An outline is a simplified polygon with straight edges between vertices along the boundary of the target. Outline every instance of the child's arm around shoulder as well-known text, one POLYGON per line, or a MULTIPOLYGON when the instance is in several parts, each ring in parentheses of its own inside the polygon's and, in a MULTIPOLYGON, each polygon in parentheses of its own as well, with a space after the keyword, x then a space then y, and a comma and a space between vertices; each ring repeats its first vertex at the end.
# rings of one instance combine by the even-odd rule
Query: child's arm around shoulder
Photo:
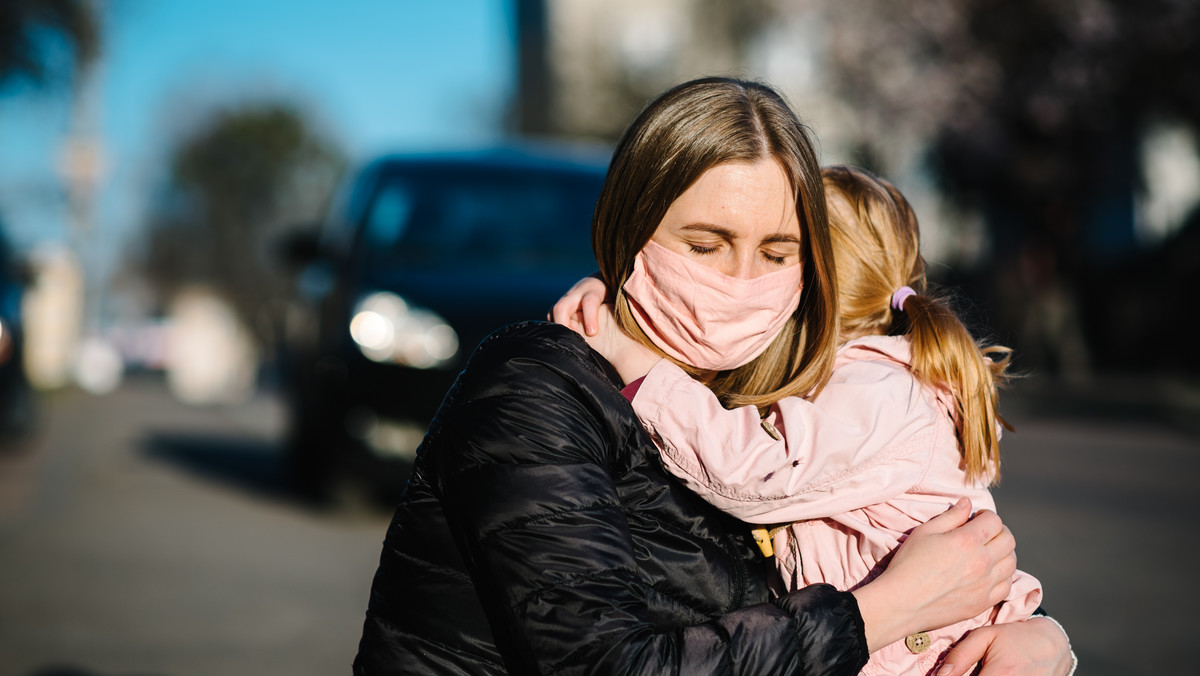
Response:
POLYGON ((816 403, 800 398, 787 398, 775 404, 764 419, 753 406, 726 410, 708 388, 619 329, 613 320, 611 306, 603 304, 607 291, 602 281, 591 276, 575 284, 551 310, 549 318, 580 333, 590 346, 611 362, 626 384, 644 378, 632 402, 634 409, 663 452, 664 466, 707 500, 740 518, 761 524, 822 517, 884 501, 914 486, 924 473, 930 445, 903 443, 905 437, 919 433, 926 421, 897 414, 911 409, 920 389, 905 369, 887 361, 862 360, 838 369, 816 403))
POLYGON ((662 450, 664 466, 707 500, 741 519, 757 523, 773 523, 826 517, 887 500, 914 487, 925 474, 932 454, 931 431, 934 417, 910 415, 919 392, 905 370, 887 362, 852 363, 840 368, 824 391, 813 401, 790 396, 774 404, 764 419, 753 406, 726 410, 709 389, 664 359, 649 369, 633 401, 633 408, 662 450))
POLYGON ((547 320, 566 326, 582 336, 589 346, 611 363, 626 384, 630 384, 647 373, 662 357, 632 338, 618 327, 613 317, 612 306, 604 304, 606 288, 603 282, 594 275, 579 281, 556 303, 548 314, 547 320))

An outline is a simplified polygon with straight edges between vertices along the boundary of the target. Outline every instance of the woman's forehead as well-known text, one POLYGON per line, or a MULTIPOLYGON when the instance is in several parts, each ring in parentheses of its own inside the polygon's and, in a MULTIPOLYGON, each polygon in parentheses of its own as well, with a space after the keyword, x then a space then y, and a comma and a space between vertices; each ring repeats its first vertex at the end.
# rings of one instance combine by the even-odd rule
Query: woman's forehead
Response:
POLYGON ((782 165, 774 157, 754 162, 734 162, 719 164, 709 169, 671 204, 660 226, 679 232, 710 233, 734 239, 771 240, 800 237, 800 227, 796 209, 795 194, 789 178, 782 165))

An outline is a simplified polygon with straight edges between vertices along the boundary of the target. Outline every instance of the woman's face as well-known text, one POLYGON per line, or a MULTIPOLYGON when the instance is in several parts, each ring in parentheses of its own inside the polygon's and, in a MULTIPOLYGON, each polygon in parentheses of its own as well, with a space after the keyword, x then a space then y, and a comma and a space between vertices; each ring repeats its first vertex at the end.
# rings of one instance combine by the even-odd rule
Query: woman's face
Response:
POLYGON ((651 239, 658 244, 732 277, 748 279, 800 263, 801 232, 796 211, 795 196, 787 176, 779 162, 772 157, 753 163, 725 163, 710 168, 672 203, 651 239))

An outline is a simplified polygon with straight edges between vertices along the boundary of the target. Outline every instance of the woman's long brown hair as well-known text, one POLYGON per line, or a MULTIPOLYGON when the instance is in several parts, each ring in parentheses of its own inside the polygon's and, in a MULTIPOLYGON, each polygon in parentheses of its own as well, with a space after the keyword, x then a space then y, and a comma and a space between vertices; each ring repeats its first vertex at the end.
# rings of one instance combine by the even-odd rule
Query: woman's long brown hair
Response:
POLYGON ((593 216, 592 241, 601 274, 608 288, 614 291, 615 313, 619 326, 652 349, 658 350, 635 323, 621 288, 632 269, 634 258, 650 239, 672 203, 706 171, 719 164, 737 162, 752 163, 767 159, 778 161, 790 180, 801 230, 804 287, 800 305, 784 329, 763 354, 743 367, 711 374, 680 364, 694 375, 704 375, 708 385, 726 406, 756 405, 761 409, 787 396, 801 396, 819 390, 830 376, 837 342, 836 291, 825 202, 818 161, 809 134, 779 94, 765 84, 726 78, 703 78, 674 87, 649 103, 625 131, 617 146, 593 216))

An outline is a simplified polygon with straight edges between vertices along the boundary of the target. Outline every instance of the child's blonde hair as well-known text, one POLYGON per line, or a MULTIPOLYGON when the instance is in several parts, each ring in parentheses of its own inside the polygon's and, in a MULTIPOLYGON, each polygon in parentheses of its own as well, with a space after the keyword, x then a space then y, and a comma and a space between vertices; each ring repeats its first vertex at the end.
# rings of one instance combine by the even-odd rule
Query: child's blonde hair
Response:
POLYGON ((912 344, 914 376, 928 385, 945 388, 953 395, 959 444, 969 480, 998 481, 1000 473, 998 423, 1010 428, 997 412, 997 387, 1008 381, 1009 347, 979 345, 945 300, 928 292, 924 261, 919 250, 919 225, 911 206, 894 186, 862 170, 844 166, 833 166, 823 169, 835 263, 842 339, 906 332, 912 344), (904 299, 901 312, 892 307, 893 293, 906 286, 916 293, 904 299))

